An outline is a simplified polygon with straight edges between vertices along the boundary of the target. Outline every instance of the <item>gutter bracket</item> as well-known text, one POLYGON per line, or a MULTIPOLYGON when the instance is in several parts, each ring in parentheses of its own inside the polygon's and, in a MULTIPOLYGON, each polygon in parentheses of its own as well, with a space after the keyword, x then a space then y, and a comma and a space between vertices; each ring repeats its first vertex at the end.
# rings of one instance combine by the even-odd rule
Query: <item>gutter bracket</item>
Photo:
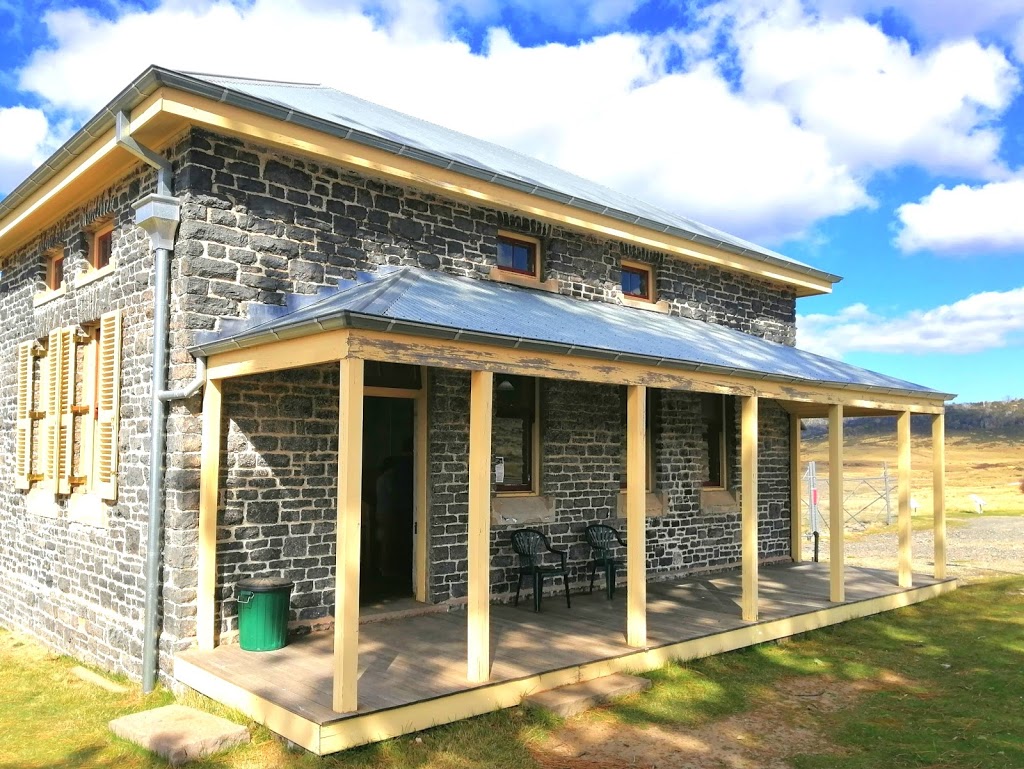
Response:
POLYGON ((157 194, 169 198, 172 194, 172 168, 170 162, 161 155, 139 144, 130 134, 130 117, 126 111, 122 110, 116 113, 115 124, 116 131, 115 133, 117 145, 125 149, 157 170, 157 194))

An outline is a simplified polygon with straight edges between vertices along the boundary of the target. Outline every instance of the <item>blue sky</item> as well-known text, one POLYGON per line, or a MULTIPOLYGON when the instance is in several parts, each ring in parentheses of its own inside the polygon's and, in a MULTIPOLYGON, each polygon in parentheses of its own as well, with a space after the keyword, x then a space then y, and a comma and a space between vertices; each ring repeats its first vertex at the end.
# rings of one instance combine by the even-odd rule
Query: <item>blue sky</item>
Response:
POLYGON ((735 0, 691 2, 680 0, 310 0, 204 0, 64 3, 0 0, 0 190, 4 195, 150 63, 187 70, 322 83, 517 149, 845 277, 832 295, 799 301, 799 346, 959 395, 962 402, 1024 396, 1024 2, 1020 0, 735 0))

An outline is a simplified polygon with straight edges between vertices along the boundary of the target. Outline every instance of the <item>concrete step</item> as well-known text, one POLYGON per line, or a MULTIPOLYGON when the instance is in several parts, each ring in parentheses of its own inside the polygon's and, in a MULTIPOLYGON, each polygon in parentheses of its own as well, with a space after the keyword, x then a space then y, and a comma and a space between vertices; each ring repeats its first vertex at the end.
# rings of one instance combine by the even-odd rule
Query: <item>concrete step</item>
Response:
POLYGON ((563 718, 575 715, 612 699, 645 691, 651 687, 651 681, 644 678, 622 674, 615 674, 588 681, 564 686, 529 696, 522 701, 525 706, 546 709, 563 718))
POLYGON ((202 711, 179 705, 170 705, 125 716, 109 722, 108 726, 114 734, 147 749, 168 761, 173 767, 249 742, 250 736, 246 727, 202 711))

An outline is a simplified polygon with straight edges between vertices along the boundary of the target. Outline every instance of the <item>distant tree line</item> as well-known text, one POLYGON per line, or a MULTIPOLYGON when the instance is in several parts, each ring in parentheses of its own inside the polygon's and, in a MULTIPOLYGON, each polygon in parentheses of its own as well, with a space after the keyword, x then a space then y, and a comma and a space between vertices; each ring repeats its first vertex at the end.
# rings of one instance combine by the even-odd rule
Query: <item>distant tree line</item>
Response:
MULTIPOLYGON (((1006 399, 1008 400, 947 405, 945 425, 947 433, 984 433, 999 436, 1024 438, 1024 399, 1006 399)), ((844 433, 853 436, 864 436, 896 433, 896 417, 852 417, 844 420, 844 433)), ((827 434, 827 419, 804 419, 803 424, 803 434, 805 438, 822 437, 827 434)), ((931 415, 911 415, 911 429, 913 434, 931 435, 931 415)))

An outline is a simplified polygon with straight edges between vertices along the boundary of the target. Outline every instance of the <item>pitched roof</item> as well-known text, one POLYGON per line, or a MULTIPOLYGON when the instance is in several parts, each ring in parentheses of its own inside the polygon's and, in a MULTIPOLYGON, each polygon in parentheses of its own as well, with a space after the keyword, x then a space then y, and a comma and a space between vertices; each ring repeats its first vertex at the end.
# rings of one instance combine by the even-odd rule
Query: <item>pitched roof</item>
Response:
POLYGON ((200 336, 192 353, 208 355, 282 339, 291 339, 341 327, 396 331, 437 338, 470 340, 503 346, 680 369, 725 373, 742 377, 789 383, 821 384, 890 393, 944 395, 928 388, 711 323, 595 301, 583 301, 556 294, 411 267, 403 267, 358 274, 355 280, 343 281, 336 291, 319 297, 292 297, 289 307, 253 306, 254 318, 222 322, 221 330, 200 336))
POLYGON ((0 203, 0 221, 113 125, 115 113, 133 108, 163 85, 306 127, 566 205, 782 267, 833 284, 841 278, 680 215, 666 211, 517 152, 369 102, 325 86, 179 72, 154 66, 146 70, 0 203))

